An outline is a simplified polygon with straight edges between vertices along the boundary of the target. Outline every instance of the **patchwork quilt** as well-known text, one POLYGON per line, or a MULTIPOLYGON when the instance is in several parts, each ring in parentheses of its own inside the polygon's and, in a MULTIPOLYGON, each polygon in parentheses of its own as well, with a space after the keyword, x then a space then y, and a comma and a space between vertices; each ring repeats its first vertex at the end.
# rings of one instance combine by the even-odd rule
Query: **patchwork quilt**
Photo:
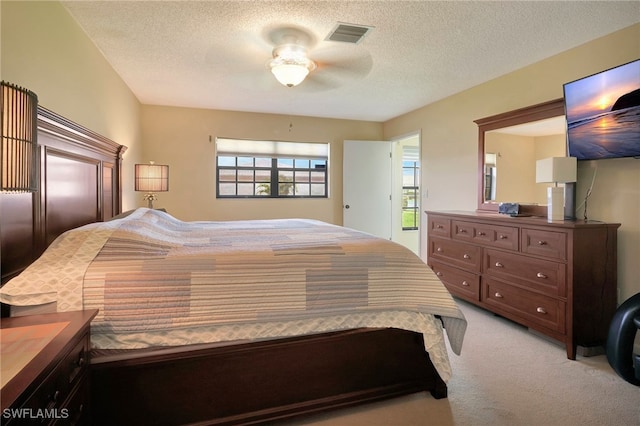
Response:
POLYGON ((92 343, 100 348, 132 348, 244 339, 270 338, 362 327, 397 327, 425 334, 425 346, 444 381, 451 375, 440 320, 444 324, 451 349, 459 355, 466 326, 466 320, 447 290, 427 265, 410 250, 393 242, 350 229, 313 220, 299 219, 205 222, 183 222, 164 212, 142 208, 123 218, 84 226, 61 235, 37 261, 0 290, 0 300, 7 304, 28 305, 56 302, 59 311, 97 308, 100 312, 92 323, 92 343))

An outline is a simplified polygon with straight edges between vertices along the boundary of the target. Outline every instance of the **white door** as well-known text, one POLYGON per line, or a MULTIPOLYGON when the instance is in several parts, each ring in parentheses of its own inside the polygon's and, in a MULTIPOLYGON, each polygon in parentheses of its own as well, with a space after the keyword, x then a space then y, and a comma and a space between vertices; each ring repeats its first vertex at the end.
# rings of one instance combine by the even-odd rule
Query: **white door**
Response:
POLYGON ((387 239, 392 239, 392 204, 391 200, 392 188, 392 143, 384 141, 344 141, 343 152, 343 226, 365 232, 387 239))

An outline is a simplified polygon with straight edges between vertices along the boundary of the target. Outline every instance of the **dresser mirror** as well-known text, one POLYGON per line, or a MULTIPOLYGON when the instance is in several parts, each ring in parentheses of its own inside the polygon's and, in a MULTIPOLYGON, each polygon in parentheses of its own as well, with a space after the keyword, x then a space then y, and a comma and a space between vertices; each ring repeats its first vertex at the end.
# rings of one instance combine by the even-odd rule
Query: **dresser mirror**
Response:
POLYGON ((546 216, 546 184, 535 184, 535 170, 536 160, 544 158, 562 156, 566 155, 566 129, 563 98, 476 120, 479 131, 478 154, 478 211, 497 211, 500 202, 511 202, 520 203, 522 213, 546 216))

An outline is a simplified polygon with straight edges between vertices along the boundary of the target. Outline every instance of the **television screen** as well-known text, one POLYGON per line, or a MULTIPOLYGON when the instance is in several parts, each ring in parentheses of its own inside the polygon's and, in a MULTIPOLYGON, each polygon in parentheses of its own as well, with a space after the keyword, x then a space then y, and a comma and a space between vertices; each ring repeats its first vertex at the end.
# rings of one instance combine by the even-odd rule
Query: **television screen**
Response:
POLYGON ((640 157, 640 59, 569 83, 564 84, 565 111, 567 124, 567 139, 569 155, 581 160, 627 157, 640 157))

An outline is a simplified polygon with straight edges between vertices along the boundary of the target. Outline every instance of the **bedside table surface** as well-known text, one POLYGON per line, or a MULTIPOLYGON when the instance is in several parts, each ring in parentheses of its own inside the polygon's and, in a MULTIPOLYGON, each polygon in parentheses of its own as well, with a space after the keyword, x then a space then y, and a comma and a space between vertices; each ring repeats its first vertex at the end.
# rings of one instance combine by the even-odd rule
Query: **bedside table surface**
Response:
POLYGON ((0 400, 1 410, 12 406, 20 396, 32 392, 37 386, 53 369, 75 342, 75 337, 88 328, 91 320, 96 316, 98 310, 90 310, 4 318, 0 322, 0 368, 2 372, 2 386, 0 394, 0 400))

